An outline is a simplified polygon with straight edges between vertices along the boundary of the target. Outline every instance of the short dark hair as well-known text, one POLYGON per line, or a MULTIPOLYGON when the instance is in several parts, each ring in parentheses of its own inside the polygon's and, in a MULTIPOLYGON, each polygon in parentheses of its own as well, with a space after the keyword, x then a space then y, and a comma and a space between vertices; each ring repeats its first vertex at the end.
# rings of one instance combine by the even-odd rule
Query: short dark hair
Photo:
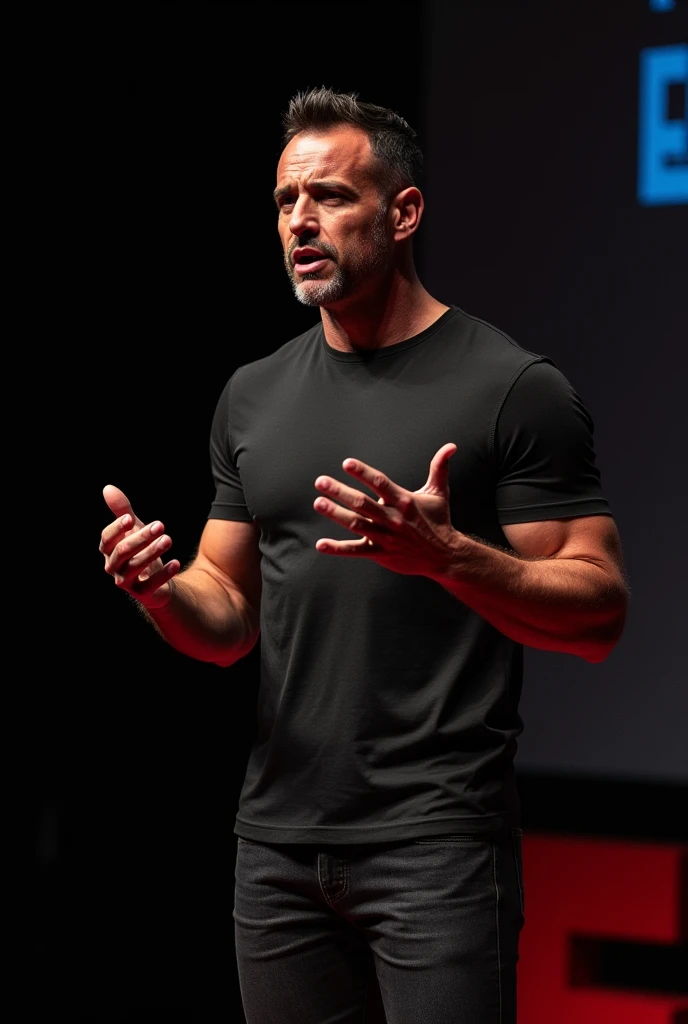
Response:
POLYGON ((300 132, 321 133, 338 126, 351 125, 359 128, 366 133, 370 141, 371 150, 378 163, 380 192, 387 198, 404 188, 418 184, 423 169, 423 154, 416 140, 417 134, 401 116, 390 109, 358 100, 358 93, 339 93, 322 86, 297 93, 291 100, 283 118, 284 146, 300 132))

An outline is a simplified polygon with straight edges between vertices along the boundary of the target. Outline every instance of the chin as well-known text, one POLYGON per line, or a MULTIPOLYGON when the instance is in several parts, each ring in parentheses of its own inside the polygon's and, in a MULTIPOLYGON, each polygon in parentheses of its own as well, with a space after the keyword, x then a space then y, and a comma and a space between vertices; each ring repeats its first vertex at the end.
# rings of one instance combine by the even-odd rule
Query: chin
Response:
POLYGON ((300 288, 294 288, 294 294, 298 301, 304 305, 311 307, 319 307, 322 303, 316 300, 317 297, 305 294, 300 288))
POLYGON ((343 290, 339 282, 323 280, 314 275, 310 277, 306 277, 305 281, 293 282, 294 294, 298 301, 307 306, 323 306, 340 300, 344 297, 343 290))

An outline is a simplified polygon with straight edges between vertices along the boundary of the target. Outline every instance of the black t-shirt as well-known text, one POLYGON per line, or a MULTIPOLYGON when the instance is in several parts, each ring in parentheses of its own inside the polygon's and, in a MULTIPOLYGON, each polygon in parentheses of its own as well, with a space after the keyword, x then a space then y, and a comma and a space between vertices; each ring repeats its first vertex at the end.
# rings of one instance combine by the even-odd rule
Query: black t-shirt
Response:
POLYGON ((459 446, 449 461, 451 519, 456 530, 509 549, 502 524, 610 513, 595 463, 592 420, 574 389, 549 358, 529 352, 487 323, 453 306, 421 334, 366 354, 342 352, 327 345, 321 323, 263 358, 239 367, 222 392, 213 422, 210 448, 216 495, 209 517, 258 524, 262 571, 260 670, 256 740, 250 755, 235 825, 237 835, 258 841, 352 843, 410 839, 439 833, 488 831, 519 822, 513 762, 522 723, 518 713, 524 650, 432 579, 394 573, 368 559, 339 557, 317 552, 315 542, 324 536, 348 541, 359 537, 314 511, 315 479, 323 473, 375 496, 341 468, 347 456, 362 460, 412 492, 425 484, 433 455, 448 441, 459 446))

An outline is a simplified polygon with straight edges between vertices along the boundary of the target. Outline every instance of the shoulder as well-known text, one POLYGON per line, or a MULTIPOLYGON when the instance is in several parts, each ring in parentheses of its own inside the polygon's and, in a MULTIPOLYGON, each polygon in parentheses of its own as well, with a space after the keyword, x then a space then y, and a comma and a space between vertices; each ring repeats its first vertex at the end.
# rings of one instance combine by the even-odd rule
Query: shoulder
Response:
POLYGON ((455 330, 463 335, 464 345, 473 350, 486 375, 494 377, 503 384, 502 405, 508 397, 510 406, 517 401, 526 403, 548 398, 555 402, 566 400, 574 404, 580 399, 573 385, 549 355, 531 350, 520 344, 503 330, 483 319, 469 314, 455 306, 457 316, 453 318, 455 330))
POLYGON ((225 381, 217 398, 217 414, 228 415, 230 408, 235 416, 238 409, 247 403, 251 407, 255 401, 264 401, 276 389, 283 392, 288 381, 288 376, 292 369, 303 366, 307 350, 313 350, 323 330, 319 322, 307 331, 285 343, 268 355, 239 365, 225 381))
POLYGON ((240 365, 232 375, 227 385, 231 384, 233 393, 237 390, 244 391, 263 386, 273 380, 283 381, 283 373, 292 366, 302 366, 305 353, 317 343, 322 333, 322 326, 319 321, 310 329, 284 343, 273 352, 263 357, 240 365))
POLYGON ((589 410, 569 379, 565 375, 548 357, 539 357, 528 362, 519 368, 511 378, 503 396, 498 413, 499 418, 522 422, 528 420, 546 421, 552 418, 555 422, 563 415, 571 415, 586 422, 587 426, 592 426, 589 410))
POLYGON ((502 380, 506 386, 513 381, 530 365, 545 362, 554 367, 553 361, 546 355, 529 349, 520 344, 505 331, 486 320, 468 313, 459 307, 454 305, 455 315, 448 324, 451 331, 461 338, 462 349, 468 357, 473 359, 484 375, 502 380))
POLYGON ((543 358, 542 354, 531 351, 525 348, 510 336, 507 332, 486 320, 469 313, 457 306, 452 306, 457 314, 453 321, 457 327, 484 344, 512 355, 517 359, 524 358, 543 358))

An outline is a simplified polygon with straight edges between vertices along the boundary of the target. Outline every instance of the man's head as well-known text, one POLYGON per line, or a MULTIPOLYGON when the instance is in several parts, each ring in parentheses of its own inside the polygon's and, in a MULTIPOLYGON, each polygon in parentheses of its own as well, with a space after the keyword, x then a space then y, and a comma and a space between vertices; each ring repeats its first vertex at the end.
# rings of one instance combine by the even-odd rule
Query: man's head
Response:
POLYGON ((278 167, 275 197, 279 211, 279 231, 283 246, 286 268, 298 299, 308 305, 332 306, 379 287, 393 267, 400 243, 408 243, 419 222, 423 203, 416 185, 422 166, 422 156, 411 127, 395 112, 358 100, 355 94, 339 94, 323 87, 294 96, 284 117, 285 143, 278 167))

